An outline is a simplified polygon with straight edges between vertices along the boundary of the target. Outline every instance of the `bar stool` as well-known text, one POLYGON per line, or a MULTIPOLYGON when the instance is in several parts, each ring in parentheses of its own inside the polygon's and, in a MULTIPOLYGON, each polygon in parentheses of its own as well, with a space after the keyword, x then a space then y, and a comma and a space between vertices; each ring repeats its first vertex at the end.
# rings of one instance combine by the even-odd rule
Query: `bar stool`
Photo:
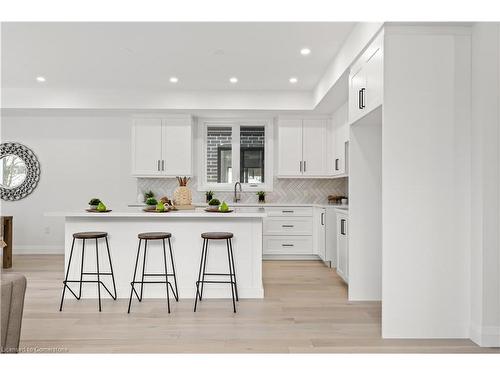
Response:
POLYGON ((231 288, 233 307, 233 312, 236 313, 236 307, 235 300, 239 301, 238 295, 233 253, 232 244, 233 233, 227 232, 208 232, 200 234, 203 239, 202 253, 200 263, 198 279, 196 283, 196 295, 194 308, 194 312, 196 312, 198 299, 202 300, 204 284, 207 283, 227 283, 231 284, 231 288), (226 242, 229 270, 229 274, 219 273, 209 273, 205 272, 208 255, 208 248, 209 240, 225 240, 226 242), (230 281, 216 280, 205 280, 205 276, 229 276, 230 281))
POLYGON ((171 243, 170 239, 171 237, 171 233, 165 232, 146 232, 138 234, 139 242, 136 259, 133 278, 131 285, 131 289, 128 308, 128 313, 130 313, 131 303, 133 294, 135 294, 139 302, 142 302, 144 284, 165 283, 167 291, 167 301, 168 313, 170 313, 170 304, 169 285, 172 290, 176 301, 178 301, 178 291, 175 268, 174 263, 171 243), (165 273, 145 273, 145 268, 147 253, 147 243, 152 240, 162 240, 165 273), (144 241, 144 253, 143 257, 141 281, 136 281, 136 276, 141 246, 143 239, 144 241), (168 273, 165 240, 168 240, 169 250, 172 269, 172 273, 168 273), (144 276, 149 277, 165 277, 165 281, 144 281, 144 276), (172 276, 174 277, 175 290, 167 277, 172 276), (140 295, 137 292, 135 288, 135 284, 141 284, 140 295))
POLYGON ((101 311, 101 297, 100 286, 102 285, 114 301, 117 298, 115 281, 107 236, 107 232, 79 232, 73 234, 73 239, 65 278, 63 282, 63 291, 60 306, 60 311, 62 311, 66 287, 70 291, 77 300, 80 300, 82 291, 82 283, 97 283, 99 306, 99 311, 101 311), (68 280, 75 242, 78 238, 82 240, 82 252, 80 274, 80 280, 68 280), (96 262, 97 272, 84 272, 85 240, 95 240, 96 262), (110 272, 100 272, 99 259, 98 239, 103 238, 105 239, 110 269, 110 272), (104 275, 111 276, 114 290, 114 296, 99 278, 104 275), (67 284, 70 283, 80 283, 78 296, 67 284), (97 280, 83 280, 83 275, 92 275, 97 276, 97 280))

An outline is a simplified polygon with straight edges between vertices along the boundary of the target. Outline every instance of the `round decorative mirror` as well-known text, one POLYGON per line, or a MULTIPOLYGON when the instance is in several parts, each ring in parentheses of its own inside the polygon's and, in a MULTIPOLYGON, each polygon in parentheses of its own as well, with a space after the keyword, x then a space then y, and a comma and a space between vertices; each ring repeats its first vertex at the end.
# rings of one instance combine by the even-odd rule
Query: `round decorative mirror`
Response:
POLYGON ((6 200, 18 200, 23 198, 30 194, 37 185, 40 177, 40 166, 36 155, 27 147, 19 143, 8 142, 0 144, 0 189, 1 199, 6 200))

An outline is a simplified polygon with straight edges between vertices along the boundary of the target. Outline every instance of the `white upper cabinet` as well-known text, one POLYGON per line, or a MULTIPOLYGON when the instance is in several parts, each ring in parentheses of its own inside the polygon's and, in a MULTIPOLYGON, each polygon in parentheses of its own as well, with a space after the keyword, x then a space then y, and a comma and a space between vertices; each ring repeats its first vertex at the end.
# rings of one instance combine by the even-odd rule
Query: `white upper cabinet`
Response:
POLYGON ((331 127, 332 131, 333 159, 330 169, 333 176, 348 175, 348 149, 349 135, 348 112, 347 103, 346 103, 333 114, 332 119, 331 127))
POLYGON ((163 119, 162 150, 162 171, 165 175, 174 176, 188 176, 192 174, 192 130, 191 121, 187 122, 186 119, 163 119))
POLYGON ((278 163, 278 174, 284 176, 297 176, 302 175, 302 120, 290 119, 280 120, 279 119, 278 138, 278 148, 279 152, 278 163))
POLYGON ((353 64, 350 70, 349 81, 349 123, 353 123, 370 112, 374 109, 382 104, 383 98, 383 33, 380 33, 368 47, 358 60, 353 64))
POLYGON ((132 175, 139 177, 163 177, 188 176, 192 175, 192 125, 190 117, 181 117, 179 118, 147 118, 135 119, 132 130, 132 175))
POLYGON ((304 176, 321 176, 327 174, 326 139, 327 122, 323 119, 305 119, 303 122, 303 137, 302 141, 303 153, 303 160, 302 171, 304 176))
POLYGON ((278 122, 278 177, 324 177, 328 175, 327 164, 328 159, 326 143, 327 135, 327 119, 288 119, 280 118, 278 122))
POLYGON ((148 119, 135 119, 132 131, 132 174, 137 175, 158 176, 162 174, 161 170, 162 150, 162 119, 150 118, 148 119))

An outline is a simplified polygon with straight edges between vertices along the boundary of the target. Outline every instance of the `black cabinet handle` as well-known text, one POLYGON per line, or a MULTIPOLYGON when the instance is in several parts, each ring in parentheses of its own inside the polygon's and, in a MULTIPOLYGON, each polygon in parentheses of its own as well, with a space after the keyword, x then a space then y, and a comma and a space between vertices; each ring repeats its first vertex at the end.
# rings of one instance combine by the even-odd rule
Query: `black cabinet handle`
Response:
POLYGON ((165 163, 163 159, 162 161, 162 171, 166 170, 165 169, 165 163))
POLYGON ((294 211, 292 210, 282 210, 282 213, 294 213, 294 211))
POLYGON ((160 160, 158 160, 157 163, 157 170, 160 171, 160 160))
POLYGON ((347 234, 345 232, 345 224, 346 220, 345 219, 341 219, 341 234, 343 235, 347 234))
POLYGON ((335 170, 338 171, 339 169, 339 164, 338 166, 339 162, 339 159, 337 159, 339 158, 335 159, 335 170))
POLYGON ((292 228, 295 226, 293 225, 285 225, 285 224, 281 226, 284 228, 292 228))
POLYGON ((306 161, 304 161, 303 164, 304 168, 304 172, 306 172, 306 161))
POLYGON ((325 213, 323 211, 321 214, 321 225, 324 225, 324 217, 325 213))
POLYGON ((300 166, 300 172, 302 172, 302 161, 299 162, 300 166))
POLYGON ((358 90, 358 107, 359 109, 363 109, 362 104, 362 90, 358 90))
POLYGON ((363 109, 365 108, 365 93, 366 89, 364 88, 363 87, 360 91, 361 97, 361 104, 360 108, 363 109))
POLYGON ((291 244, 283 244, 280 246, 285 247, 292 247, 295 245, 291 244))

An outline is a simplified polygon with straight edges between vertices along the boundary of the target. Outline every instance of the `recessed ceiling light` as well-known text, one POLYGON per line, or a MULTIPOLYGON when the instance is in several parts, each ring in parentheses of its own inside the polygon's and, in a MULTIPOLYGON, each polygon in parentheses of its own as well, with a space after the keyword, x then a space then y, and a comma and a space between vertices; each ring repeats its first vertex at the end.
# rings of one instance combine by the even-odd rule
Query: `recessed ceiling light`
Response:
POLYGON ((290 83, 295 84, 299 81, 298 80, 296 77, 291 77, 289 80, 290 83))
POLYGON ((178 78, 176 77, 170 77, 169 81, 172 83, 176 83, 178 82, 178 78))
POLYGON ((37 82, 44 82, 46 81, 45 77, 41 76, 37 76, 39 77, 36 77, 37 82))
POLYGON ((236 77, 231 77, 229 80, 230 82, 234 84, 238 82, 238 78, 236 77))
POLYGON ((302 48, 300 51, 301 55, 309 55, 311 52, 312 51, 308 48, 302 48))

